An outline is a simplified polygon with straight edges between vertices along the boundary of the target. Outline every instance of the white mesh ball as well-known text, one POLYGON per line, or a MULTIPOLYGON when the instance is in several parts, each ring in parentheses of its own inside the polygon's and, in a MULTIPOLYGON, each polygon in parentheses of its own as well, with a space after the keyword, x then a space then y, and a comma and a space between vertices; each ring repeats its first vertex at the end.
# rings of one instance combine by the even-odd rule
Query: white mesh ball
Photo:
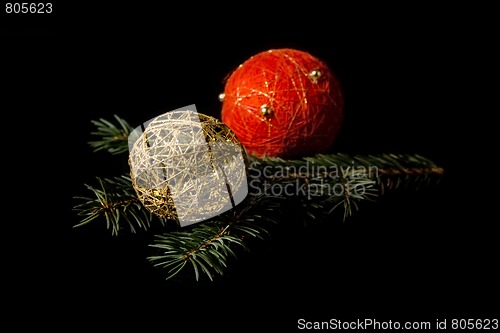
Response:
POLYGON ((199 222, 220 214, 234 207, 244 199, 248 193, 246 173, 246 157, 245 150, 236 136, 225 124, 214 118, 197 112, 194 106, 190 108, 171 111, 154 118, 132 132, 129 137, 129 162, 133 186, 144 207, 158 216, 175 219, 183 226, 199 222))

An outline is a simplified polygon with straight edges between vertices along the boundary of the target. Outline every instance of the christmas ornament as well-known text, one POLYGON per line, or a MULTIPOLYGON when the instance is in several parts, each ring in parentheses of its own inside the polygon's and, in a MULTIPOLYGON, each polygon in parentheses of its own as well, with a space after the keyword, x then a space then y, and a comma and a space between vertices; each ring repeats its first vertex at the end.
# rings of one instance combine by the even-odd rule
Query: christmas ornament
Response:
POLYGON ((343 110, 344 102, 340 84, 337 78, 323 61, 304 51, 284 48, 285 49, 273 49, 256 54, 244 62, 227 77, 223 93, 218 97, 222 102, 221 120, 231 128, 245 147, 248 153, 257 156, 272 156, 285 158, 302 157, 318 153, 324 153, 330 148, 338 134, 343 120, 343 110))
POLYGON ((246 163, 243 147, 231 129, 215 118, 196 112, 195 105, 191 106, 165 113, 147 122, 130 133, 129 138, 129 162, 131 173, 132 184, 140 200, 146 209, 158 216, 175 219, 183 226, 202 221, 233 208, 247 196, 246 163))

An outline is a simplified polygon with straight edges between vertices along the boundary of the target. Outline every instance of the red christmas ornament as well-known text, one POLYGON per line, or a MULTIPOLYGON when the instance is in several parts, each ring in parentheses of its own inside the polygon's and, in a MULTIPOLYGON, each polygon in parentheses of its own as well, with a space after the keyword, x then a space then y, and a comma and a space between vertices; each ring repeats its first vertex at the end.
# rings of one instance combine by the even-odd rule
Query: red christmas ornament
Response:
POLYGON ((221 117, 223 122, 232 129, 249 154, 260 156, 272 156, 286 158, 300 157, 325 152, 330 148, 338 134, 343 120, 343 96, 338 79, 324 62, 308 53, 298 50, 286 49, 272 49, 255 55, 248 59, 229 75, 226 81, 224 91, 221 95, 222 107, 221 117))

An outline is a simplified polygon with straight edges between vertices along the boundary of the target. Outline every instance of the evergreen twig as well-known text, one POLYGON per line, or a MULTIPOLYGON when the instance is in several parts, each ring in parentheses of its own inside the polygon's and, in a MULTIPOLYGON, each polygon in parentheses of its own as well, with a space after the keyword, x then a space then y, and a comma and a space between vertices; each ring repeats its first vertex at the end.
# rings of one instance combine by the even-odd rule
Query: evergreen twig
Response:
POLYGON ((128 151, 128 136, 134 129, 123 119, 115 114, 114 117, 117 123, 117 125, 105 119, 101 118, 98 120, 91 120, 91 122, 97 129, 90 134, 100 138, 97 140, 87 142, 93 149, 94 153, 95 152, 104 150, 114 155, 121 154, 128 151))
MULTIPOLYGON (((236 258, 238 249, 248 250, 248 240, 254 238, 262 239, 270 233, 271 226, 284 220, 284 212, 293 214, 307 223, 329 215, 341 208, 344 220, 359 208, 361 202, 375 199, 387 192, 405 188, 418 189, 438 183, 443 175, 443 169, 427 158, 416 154, 382 154, 361 156, 337 153, 333 154, 321 154, 294 160, 286 160, 275 157, 262 157, 248 156, 248 174, 249 196, 235 208, 207 221, 158 235, 150 246, 158 252, 147 258, 153 264, 166 270, 168 279, 191 267, 197 281, 204 274, 212 281, 216 274, 223 275, 231 258, 236 258)), ((84 185, 93 193, 93 197, 75 197, 84 201, 73 208, 83 219, 75 226, 80 226, 102 217, 114 236, 123 228, 121 221, 125 220, 133 233, 137 227, 148 229, 152 220, 158 218, 163 225, 165 220, 152 215, 143 207, 136 194, 129 175, 108 179, 97 178, 99 186, 84 185)), ((103 119, 93 122, 98 129, 92 135, 101 136, 100 140, 89 142, 95 151, 105 150, 112 154, 125 153, 128 149, 128 136, 132 129, 124 120, 115 115, 118 125, 103 119)))
POLYGON ((195 275, 196 280, 200 280, 200 272, 206 275, 212 281, 215 274, 223 275, 230 259, 237 259, 236 249, 242 249, 248 251, 247 240, 251 238, 263 239, 270 234, 269 229, 271 225, 279 222, 278 216, 280 215, 279 204, 280 198, 273 200, 268 196, 258 195, 260 196, 250 196, 234 210, 201 224, 192 225, 188 231, 176 231, 158 235, 151 246, 157 249, 160 253, 147 258, 156 265, 166 269, 167 279, 171 279, 187 267, 191 267, 195 275), (266 210, 269 214, 263 214, 266 210))
MULTIPOLYGON (((120 177, 108 178, 101 178, 97 177, 98 186, 92 186, 85 183, 85 187, 93 193, 93 197, 77 196, 73 198, 84 202, 77 204, 72 208, 83 219, 73 227, 79 227, 99 218, 104 218, 107 228, 111 229, 112 235, 118 235, 120 230, 123 229, 122 221, 126 222, 130 230, 135 233, 137 227, 147 230, 150 226, 150 221, 154 218, 152 214, 145 209, 136 195, 131 183, 130 177, 124 175, 120 177)), ((162 224, 165 222, 160 218, 162 224)))

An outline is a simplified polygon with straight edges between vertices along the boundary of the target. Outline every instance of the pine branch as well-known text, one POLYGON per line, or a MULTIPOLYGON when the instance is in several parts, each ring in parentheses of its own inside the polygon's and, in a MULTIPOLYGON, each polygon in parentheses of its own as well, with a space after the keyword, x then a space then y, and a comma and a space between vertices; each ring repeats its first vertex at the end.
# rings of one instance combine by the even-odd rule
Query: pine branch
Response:
MULTIPOLYGON (((118 235, 119 231, 123 229, 122 221, 126 222, 131 232, 136 233, 136 227, 146 230, 150 227, 150 223, 155 217, 145 209, 139 200, 131 184, 131 179, 127 176, 111 178, 113 179, 96 177, 99 185, 98 187, 85 184, 86 188, 92 192, 93 197, 76 196, 74 198, 83 202, 74 206, 73 210, 82 218, 80 222, 73 227, 79 227, 87 224, 99 218, 105 218, 107 229, 111 229, 112 235, 118 235)), ((165 222, 160 218, 162 224, 165 222)))
POLYGON ((388 154, 366 155, 350 155, 341 153, 321 154, 297 160, 285 160, 275 157, 266 157, 262 159, 253 156, 249 156, 251 166, 256 166, 257 169, 267 168, 267 175, 271 169, 277 177, 288 178, 351 179, 362 178, 373 181, 381 195, 388 190, 396 190, 402 188, 409 188, 418 189, 438 184, 444 174, 444 170, 431 160, 417 154, 388 154), (283 174, 282 170, 287 170, 283 174))
POLYGON ((99 137, 99 140, 91 141, 87 143, 92 147, 94 152, 105 150, 114 155, 124 153, 128 151, 128 136, 134 129, 123 119, 116 115, 114 115, 117 125, 105 119, 101 118, 98 120, 90 120, 96 126, 96 130, 90 133, 93 135, 99 137))
POLYGON ((305 222, 330 214, 339 207, 343 208, 344 220, 359 208, 359 204, 363 201, 372 201, 389 190, 393 191, 403 188, 411 188, 416 190, 439 183, 443 175, 444 171, 433 162, 423 156, 406 154, 350 155, 342 153, 334 154, 320 154, 301 159, 287 160, 276 157, 267 157, 261 158, 249 155, 249 164, 251 183, 257 181, 266 183, 272 180, 279 183, 282 188, 287 188, 288 192, 296 195, 288 195, 290 201, 294 196, 299 198, 298 203, 306 214, 304 218, 305 222))
POLYGON ((271 225, 279 223, 279 204, 280 198, 273 200, 266 196, 250 196, 234 210, 206 222, 191 226, 190 231, 175 231, 158 235, 151 246, 160 252, 156 255, 148 257, 148 260, 166 271, 168 280, 190 267, 194 273, 197 281, 201 278, 202 274, 213 280, 216 274, 223 275, 231 258, 236 259, 238 250, 250 251, 247 245, 248 240, 254 238, 263 240, 266 236, 270 235, 269 229, 271 225), (261 215, 267 210, 268 214, 261 215))
POLYGON ((213 273, 222 274, 227 266, 227 262, 230 256, 236 258, 236 255, 232 249, 231 244, 245 248, 245 245, 240 238, 229 235, 229 226, 221 227, 219 223, 214 222, 199 225, 189 232, 183 232, 179 231, 157 236, 156 242, 152 246, 160 249, 164 252, 160 255, 147 258, 155 262, 155 266, 159 266, 164 269, 168 269, 169 279, 177 274, 184 268, 186 264, 190 264, 194 271, 196 280, 199 280, 200 275, 200 271, 205 274, 213 281, 213 273))
MULTIPOLYGON (((406 154, 383 154, 362 156, 338 153, 334 154, 321 154, 294 160, 286 160, 275 157, 262 157, 248 156, 248 174, 249 194, 245 200, 233 209, 209 220, 188 227, 182 231, 177 230, 157 235, 151 246, 158 253, 148 258, 153 264, 166 270, 168 280, 182 272, 193 272, 197 281, 205 274, 211 281, 217 275, 222 275, 232 258, 236 258, 239 250, 249 250, 248 242, 252 239, 263 239, 271 233, 271 227, 292 216, 307 223, 313 220, 321 220, 340 209, 344 220, 358 210, 362 202, 376 199, 388 191, 394 191, 405 188, 415 190, 438 183, 443 175, 443 169, 423 156, 406 154)), ((83 219, 75 226, 80 226, 102 217, 114 236, 122 229, 121 221, 126 220, 131 231, 135 233, 135 225, 147 230, 152 220, 157 218, 146 211, 139 200, 128 175, 111 179, 98 179, 99 187, 85 185, 93 193, 93 197, 76 197, 84 202, 74 208, 83 219)), ((128 135, 132 129, 122 118, 116 117, 119 127, 103 119, 93 122, 97 127, 97 131, 91 134, 101 136, 101 140, 90 142, 96 151, 106 150, 114 155, 128 151, 128 135)), ((159 219, 164 226, 165 220, 159 219)))

